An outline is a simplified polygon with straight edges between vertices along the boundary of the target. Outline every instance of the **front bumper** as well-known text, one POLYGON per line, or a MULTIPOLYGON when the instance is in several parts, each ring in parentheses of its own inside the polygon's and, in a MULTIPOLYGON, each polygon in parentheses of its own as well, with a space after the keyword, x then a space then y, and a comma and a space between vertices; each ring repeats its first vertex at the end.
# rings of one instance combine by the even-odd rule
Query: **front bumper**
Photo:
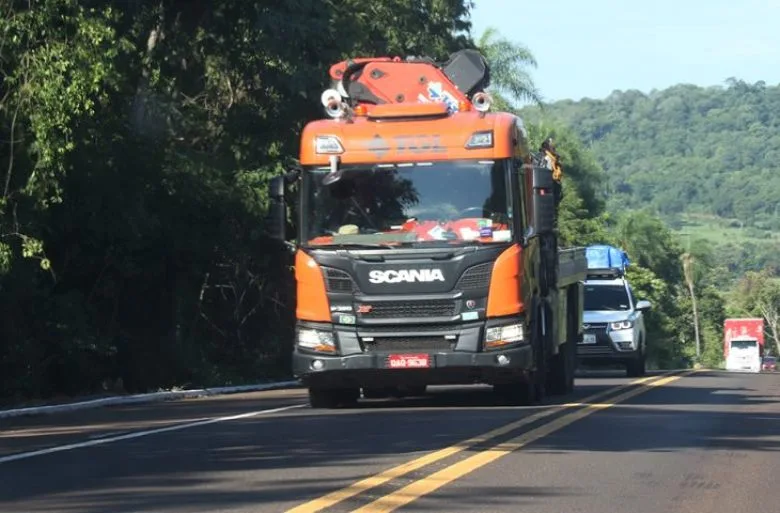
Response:
POLYGON ((577 345, 577 358, 584 363, 597 364, 604 363, 604 364, 625 362, 635 359, 638 355, 638 345, 636 341, 635 328, 619 330, 608 330, 606 323, 597 324, 593 322, 590 327, 585 329, 583 338, 577 345), (595 343, 586 343, 587 335, 595 336, 595 343))
MULTIPOLYGON (((293 372, 304 384, 322 387, 377 387, 422 384, 431 385, 440 384, 505 383, 526 377, 533 364, 533 351, 527 340, 505 348, 484 351, 482 347, 486 327, 522 322, 522 319, 502 319, 438 328, 428 326, 412 327, 358 328, 344 329, 337 326, 335 330, 341 355, 314 353, 298 347, 293 352, 293 372), (390 368, 388 357, 395 354, 427 355, 429 364, 424 368, 390 368)), ((328 325, 315 326, 301 323, 301 328, 334 329, 328 325)))

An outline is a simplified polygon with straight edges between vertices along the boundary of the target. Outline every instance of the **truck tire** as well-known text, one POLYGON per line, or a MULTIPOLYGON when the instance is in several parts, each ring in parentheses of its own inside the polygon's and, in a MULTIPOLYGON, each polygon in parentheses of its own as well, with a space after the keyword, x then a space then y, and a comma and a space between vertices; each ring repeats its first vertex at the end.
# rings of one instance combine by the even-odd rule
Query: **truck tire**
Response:
POLYGON ((537 314, 529 329, 532 334, 533 357, 535 361, 535 369, 531 371, 525 380, 511 383, 494 385, 494 392, 512 405, 530 406, 542 402, 547 394, 548 364, 548 343, 550 320, 549 315, 543 316, 541 309, 545 307, 543 303, 536 310, 537 314), (547 336, 543 332, 542 327, 543 319, 547 324, 547 336))
POLYGON ((308 393, 310 407, 316 409, 332 409, 341 406, 351 406, 355 404, 359 397, 359 389, 333 389, 309 388, 308 393))
MULTIPOLYGON (((551 359, 550 366, 548 389, 551 395, 567 395, 573 393, 577 364, 576 345, 579 338, 579 330, 578 319, 572 315, 567 315, 567 342, 560 346, 558 354, 551 359)), ((579 308, 574 290, 570 288, 567 292, 568 296, 567 307, 570 311, 575 307, 579 308)))
POLYGON ((554 396, 571 394, 574 389, 574 379, 576 363, 576 349, 574 344, 570 340, 559 347, 559 354, 554 356, 551 360, 550 371, 548 375, 548 388, 550 395, 554 396))
POLYGON ((534 400, 539 403, 543 401, 548 393, 548 383, 550 366, 552 331, 553 318, 549 308, 545 300, 540 300, 534 322, 532 326, 533 340, 536 364, 536 368, 533 374, 533 388, 534 400))

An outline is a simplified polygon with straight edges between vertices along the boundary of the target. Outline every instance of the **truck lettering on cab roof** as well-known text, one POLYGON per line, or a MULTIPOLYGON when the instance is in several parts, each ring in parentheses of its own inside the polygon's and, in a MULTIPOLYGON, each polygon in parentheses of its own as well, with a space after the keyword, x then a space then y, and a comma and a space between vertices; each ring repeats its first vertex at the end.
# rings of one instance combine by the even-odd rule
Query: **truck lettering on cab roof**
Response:
POLYGON ((442 146, 440 135, 405 135, 395 137, 398 152, 403 153, 407 152, 412 153, 424 153, 428 152, 437 153, 446 153, 446 147, 442 146))
POLYGON ((376 134, 364 144, 367 150, 372 152, 379 159, 384 158, 392 149, 400 154, 447 153, 447 148, 442 143, 440 135, 401 135, 392 137, 394 149, 380 134, 376 134))
POLYGON ((445 281, 441 269, 414 269, 412 270, 389 270, 385 271, 379 270, 372 270, 369 274, 369 281, 374 284, 387 283, 396 283, 405 282, 409 283, 418 282, 424 282, 445 281))
POLYGON ((367 146, 368 150, 373 152, 378 158, 383 158, 391 149, 385 140, 379 134, 375 134, 373 138, 368 141, 367 146))

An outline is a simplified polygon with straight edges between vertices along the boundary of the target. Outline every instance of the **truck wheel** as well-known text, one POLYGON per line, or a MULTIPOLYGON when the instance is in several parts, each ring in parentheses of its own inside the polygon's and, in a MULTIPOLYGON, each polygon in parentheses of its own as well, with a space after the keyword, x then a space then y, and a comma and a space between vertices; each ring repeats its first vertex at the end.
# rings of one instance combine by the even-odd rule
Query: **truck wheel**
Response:
MULTIPOLYGON (((566 395, 571 394, 574 390, 574 383, 577 364, 576 344, 580 336, 578 321, 574 316, 567 315, 567 342, 560 346, 558 354, 551 358, 550 365, 550 372, 548 375, 548 385, 551 395, 566 395)), ((566 306, 572 309, 572 305, 577 306, 577 301, 569 301, 566 306)), ((570 300, 574 295, 572 289, 567 292, 570 300)))
POLYGON ((529 331, 532 335, 531 343, 533 350, 534 365, 535 369, 523 380, 508 384, 500 384, 494 385, 494 391, 500 396, 514 405, 530 406, 542 402, 547 394, 547 385, 549 364, 548 351, 550 337, 551 321, 548 309, 543 317, 544 303, 536 309, 536 314, 529 331), (542 322, 546 323, 546 336, 542 329, 542 322))
POLYGON ((551 333, 553 329, 551 313, 545 302, 541 302, 537 311, 536 320, 532 326, 532 332, 534 336, 532 343, 534 346, 534 357, 536 361, 536 368, 531 377, 531 386, 533 397, 535 402, 542 402, 548 394, 548 383, 551 359, 550 356, 550 343, 552 339, 551 333))
POLYGON ((573 343, 569 341, 559 347, 559 354, 554 356, 550 362, 550 371, 548 375, 548 388, 551 395, 566 395, 572 393, 574 389, 574 378, 576 362, 576 349, 573 343))
POLYGON ((332 409, 341 405, 350 406, 354 405, 357 401, 359 397, 359 389, 331 389, 309 388, 308 394, 310 406, 316 409, 332 409))

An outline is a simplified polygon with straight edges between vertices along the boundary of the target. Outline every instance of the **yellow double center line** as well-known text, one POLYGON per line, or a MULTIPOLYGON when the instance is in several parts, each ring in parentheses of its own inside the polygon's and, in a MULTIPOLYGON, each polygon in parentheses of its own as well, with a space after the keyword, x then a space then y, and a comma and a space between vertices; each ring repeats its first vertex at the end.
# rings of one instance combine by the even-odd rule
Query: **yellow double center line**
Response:
POLYGON ((456 444, 428 454, 354 483, 349 486, 290 509, 286 513, 315 513, 434 463, 469 449, 479 444, 512 432, 517 429, 570 408, 581 408, 555 420, 524 433, 506 442, 501 443, 458 462, 380 498, 354 511, 354 513, 369 513, 391 512, 460 478, 528 444, 563 428, 601 409, 608 408, 642 393, 653 387, 666 385, 690 373, 662 377, 646 377, 622 386, 592 395, 577 403, 568 403, 542 411, 456 444), (642 385, 614 397, 605 403, 598 403, 600 399, 636 385, 642 385))

